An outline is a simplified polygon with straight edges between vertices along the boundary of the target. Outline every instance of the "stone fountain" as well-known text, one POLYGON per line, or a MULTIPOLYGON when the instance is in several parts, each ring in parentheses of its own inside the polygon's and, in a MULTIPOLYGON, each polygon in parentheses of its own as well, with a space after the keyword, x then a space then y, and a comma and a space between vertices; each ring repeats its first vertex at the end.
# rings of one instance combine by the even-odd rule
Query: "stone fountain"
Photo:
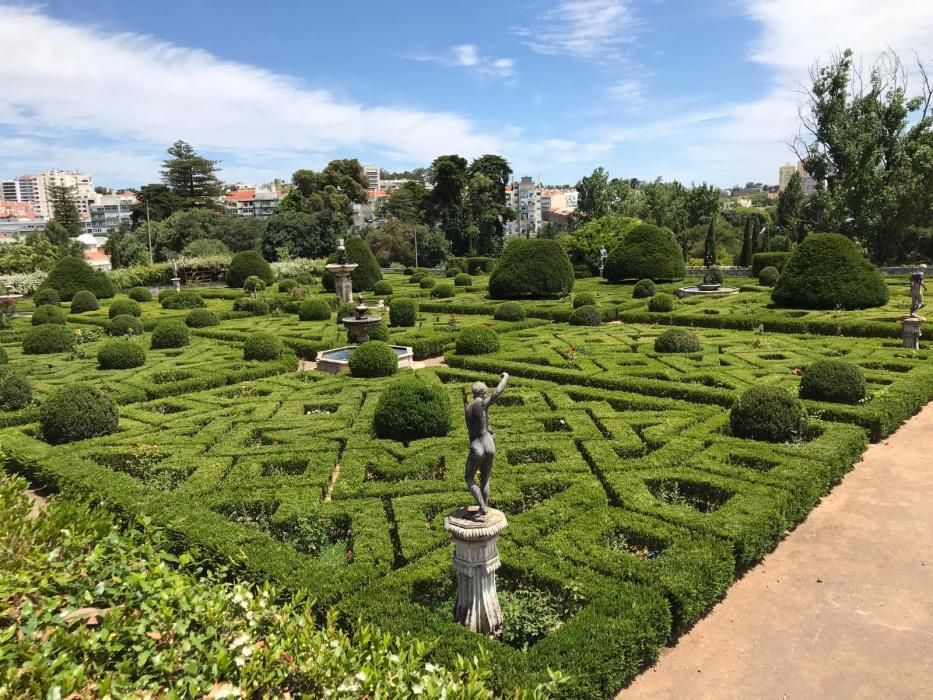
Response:
POLYGON ((677 292, 677 296, 681 298, 689 296, 723 296, 737 294, 740 290, 736 287, 730 287, 724 286, 719 282, 712 266, 708 264, 704 276, 703 282, 697 285, 688 286, 680 288, 677 292))
POLYGON ((358 305, 354 308, 356 316, 342 318, 341 321, 351 336, 355 336, 359 344, 366 343, 369 339, 369 332, 381 322, 382 318, 379 316, 367 314, 371 308, 364 304, 360 295, 358 301, 358 305))
POLYGON ((338 242, 336 262, 325 265, 325 268, 333 274, 336 294, 341 298, 344 303, 352 303, 352 285, 351 274, 358 266, 358 264, 350 262, 346 250, 344 243, 344 239, 339 239, 338 242))
POLYGON ((7 327, 9 322, 15 314, 17 301, 24 296, 21 294, 15 294, 13 283, 7 282, 5 285, 5 293, 0 296, 0 310, 3 316, 7 321, 7 327))

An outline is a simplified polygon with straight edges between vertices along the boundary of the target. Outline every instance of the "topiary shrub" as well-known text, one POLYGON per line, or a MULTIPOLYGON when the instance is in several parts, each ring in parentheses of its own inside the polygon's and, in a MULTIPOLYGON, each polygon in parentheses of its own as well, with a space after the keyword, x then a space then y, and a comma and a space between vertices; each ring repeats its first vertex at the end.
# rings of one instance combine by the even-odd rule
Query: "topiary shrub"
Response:
POLYGON ((26 407, 32 400, 32 389, 30 381, 12 368, 4 366, 0 368, 0 410, 7 411, 15 411, 26 407))
POLYGON ((524 321, 526 317, 526 312, 523 306, 517 302, 506 302, 497 306, 493 314, 493 319, 501 321, 524 321))
POLYGON ((313 284, 313 276, 309 272, 306 271, 298 273, 295 277, 295 280, 301 285, 309 285, 313 284))
MULTIPOLYGON (((381 322, 373 328, 370 329, 368 336, 368 340, 377 340, 387 342, 389 338, 389 329, 385 322, 381 322)), ((359 343, 359 338, 356 330, 352 327, 347 330, 348 343, 353 344, 359 343)))
POLYGON ((573 290, 574 278, 572 265, 564 247, 555 240, 515 238, 509 241, 490 276, 488 288, 490 299, 510 299, 528 297, 550 297, 567 295, 573 290))
POLYGON ((758 277, 759 285, 763 286, 772 287, 776 285, 780 277, 780 273, 776 267, 770 266, 761 270, 758 277))
POLYGON ((82 313, 99 309, 99 304, 98 299, 94 293, 88 290, 80 290, 74 294, 71 302, 70 313, 75 314, 82 313))
POLYGON ((423 278, 424 278, 426 273, 421 271, 418 271, 409 276, 409 283, 416 284, 420 283, 423 278))
POLYGON ((119 337, 130 335, 141 335, 143 332, 143 327, 141 321, 133 316, 124 314, 122 315, 117 315, 108 322, 107 331, 110 336, 119 337))
POLYGON ((66 256, 58 261, 41 286, 56 289, 62 300, 70 301, 76 293, 82 290, 88 290, 94 293, 97 299, 114 297, 115 289, 109 277, 102 271, 94 269, 81 258, 66 256))
POLYGON ((763 252, 754 254, 752 258, 752 275, 758 275, 765 267, 774 266, 779 272, 783 271, 785 265, 793 253, 787 252, 763 252))
POLYGON ((433 288, 436 284, 436 280, 434 278, 425 276, 420 280, 419 285, 422 289, 429 289, 433 288))
POLYGON ((289 293, 290 291, 298 286, 298 282, 293 279, 284 279, 279 281, 277 285, 277 289, 279 293, 289 293))
POLYGON ((243 286, 244 291, 248 293, 259 293, 265 290, 266 286, 265 282, 257 276, 251 275, 245 279, 243 286))
POLYGON ((412 375, 394 383, 383 391, 377 403, 373 420, 373 433, 379 438, 395 440, 407 444, 414 440, 426 438, 446 436, 450 430, 451 416, 450 400, 441 386, 429 383, 419 377, 412 375))
POLYGON ((332 310, 329 304, 322 299, 312 299, 301 302, 298 308, 298 316, 301 321, 318 321, 329 320, 331 316, 332 310))
POLYGON ((672 232, 668 229, 648 224, 640 224, 628 232, 609 252, 605 266, 605 275, 610 283, 620 283, 626 280, 646 278, 656 281, 682 280, 686 274, 686 270, 681 249, 672 232))
POLYGON ((454 285, 460 287, 467 287, 472 286, 473 282, 472 277, 466 273, 461 272, 456 274, 454 278, 454 285))
POLYGON ((22 346, 24 354, 48 354, 71 351, 75 347, 76 340, 74 332, 66 327, 58 324, 46 324, 30 329, 22 341, 22 346))
POLYGON ((459 268, 454 268, 448 267, 445 271, 445 277, 449 278, 453 278, 462 272, 459 268))
POLYGON ((456 353, 463 355, 474 355, 492 353, 498 351, 500 346, 498 335, 493 329, 482 326, 471 326, 461 331, 456 340, 456 353))
POLYGON ((730 425, 733 436, 776 443, 799 439, 804 433, 806 426, 806 413, 798 398, 793 396, 782 388, 773 386, 757 386, 747 390, 737 399, 730 412, 730 425))
POLYGON ((417 305, 415 301, 411 299, 393 299, 389 311, 389 322, 394 327, 411 327, 415 325, 417 317, 417 305))
POLYGON ((193 309, 186 314, 185 323, 189 328, 199 328, 215 326, 220 323, 218 316, 213 312, 207 309, 193 309))
POLYGON ((415 272, 413 268, 409 267, 405 267, 402 271, 402 274, 407 276, 411 276, 415 272))
POLYGON ((178 320, 172 320, 159 323, 155 328, 152 333, 150 346, 152 350, 158 349, 179 348, 189 345, 190 341, 190 335, 188 327, 178 320))
POLYGON ((802 398, 836 403, 857 404, 866 397, 866 381, 862 369, 855 365, 836 359, 823 359, 813 363, 803 371, 798 395, 802 398))
POLYGON ((31 318, 31 325, 36 326, 47 324, 55 324, 64 325, 66 322, 66 314, 59 306, 45 305, 35 310, 31 318))
MULTIPOLYGON (((376 283, 382 279, 382 273, 377 260, 370 247, 364 239, 357 237, 350 237, 345 243, 347 257, 351 263, 356 263, 357 267, 351 274, 352 287, 354 291, 373 291, 376 283)), ((335 288, 333 274, 326 268, 322 275, 321 282, 326 291, 335 292, 335 288)), ((331 255, 326 262, 331 263, 336 261, 336 255, 331 255)))
POLYGON ((654 347, 654 351, 660 353, 692 353, 699 352, 701 347, 699 337, 694 333, 684 329, 675 328, 665 331, 655 339, 654 347))
POLYGON ((392 284, 385 280, 381 280, 375 283, 373 290, 376 295, 383 296, 389 296, 393 294, 393 289, 392 284))
POLYGON ((351 317, 356 318, 356 309, 355 311, 356 304, 352 303, 347 303, 340 301, 336 311, 336 322, 338 325, 342 323, 343 318, 351 317))
POLYGON ((786 264, 772 293, 772 299, 777 305, 810 309, 859 309, 884 305, 889 300, 888 288, 881 275, 861 253, 853 241, 840 234, 821 233, 808 235, 797 247, 786 264))
POLYGON ((160 303, 164 305, 165 300, 179 293, 173 289, 165 289, 160 291, 157 298, 160 303))
POLYGON ((8 354, 4 348, 0 347, 0 365, 7 364, 9 360, 8 354))
POLYGON ((112 319, 119 315, 128 315, 136 317, 141 316, 142 310, 138 302, 131 299, 119 299, 111 303, 108 309, 108 316, 112 319))
POLYGON ((115 401, 98 388, 84 384, 72 384, 59 389, 44 401, 39 410, 39 427, 42 439, 51 444, 62 444, 112 434, 119 429, 119 413, 115 401))
POLYGON ((59 293, 55 289, 49 288, 37 290, 33 296, 33 302, 36 308, 45 305, 58 305, 61 301, 59 293))
POLYGON ((149 289, 145 287, 138 286, 130 289, 128 293, 128 297, 133 300, 142 303, 152 301, 152 295, 149 289))
POLYGON ((233 306, 233 311, 247 312, 254 316, 268 315, 271 310, 269 302, 265 297, 259 296, 244 296, 235 300, 233 306))
POLYGON ((396 373, 398 369, 398 357, 392 349, 386 342, 378 340, 370 340, 357 347, 351 355, 348 362, 350 374, 355 377, 371 378, 389 376, 396 373))
POLYGON ((244 360, 250 360, 267 361, 280 359, 284 351, 284 347, 281 341, 273 334, 266 332, 257 332, 248 335, 244 343, 244 360))
POLYGON ((585 305, 574 309, 569 318, 570 325, 581 326, 599 326, 601 322, 600 314, 598 308, 594 305, 585 305))
POLYGON ((649 279, 642 279, 635 284, 632 291, 632 296, 637 299, 653 297, 656 293, 656 288, 654 282, 649 279))
POLYGON ((167 295, 163 298, 161 293, 159 297, 161 305, 164 309, 175 310, 201 308, 205 307, 205 302, 203 298, 195 292, 190 291, 176 292, 172 291, 172 293, 167 295))
POLYGON ((704 283, 708 276, 710 283, 723 284, 724 279, 722 271, 719 267, 711 266, 708 270, 704 272, 704 283))
POLYGON ((594 294, 589 292, 580 292, 582 293, 575 294, 573 300, 572 305, 575 310, 583 306, 596 306, 596 298, 594 294))
POLYGON ((455 289, 453 285, 445 283, 436 286, 431 289, 430 294, 431 298, 451 298, 455 296, 455 289))
POLYGON ((674 307, 674 300, 671 295, 664 293, 660 293, 650 298, 648 305, 648 311, 665 313, 673 311, 674 307))
POLYGON ((247 250, 235 254, 231 260, 226 276, 226 283, 229 288, 242 288, 249 277, 254 276, 260 279, 266 284, 271 284, 274 278, 273 272, 268 262, 256 250, 247 250))
POLYGON ((97 355, 99 368, 104 370, 125 369, 140 367, 145 363, 146 355, 145 349, 138 343, 131 340, 115 340, 107 343, 100 347, 97 355))

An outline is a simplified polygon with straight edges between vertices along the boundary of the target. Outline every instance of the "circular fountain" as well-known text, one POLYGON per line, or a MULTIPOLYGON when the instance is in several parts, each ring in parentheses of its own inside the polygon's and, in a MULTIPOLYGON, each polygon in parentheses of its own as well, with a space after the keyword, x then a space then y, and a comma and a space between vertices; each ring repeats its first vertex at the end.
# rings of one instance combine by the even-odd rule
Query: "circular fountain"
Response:
POLYGON ((369 332, 381 322, 381 317, 367 314, 370 308, 362 302, 362 297, 360 296, 358 305, 355 308, 356 316, 352 317, 344 317, 341 321, 349 333, 355 336, 359 344, 366 343, 369 339, 369 332))
POLYGON ((695 285, 683 287, 678 290, 676 294, 681 298, 691 296, 723 296, 737 294, 740 290, 736 287, 727 287, 722 285, 717 279, 711 266, 708 266, 702 283, 695 285))

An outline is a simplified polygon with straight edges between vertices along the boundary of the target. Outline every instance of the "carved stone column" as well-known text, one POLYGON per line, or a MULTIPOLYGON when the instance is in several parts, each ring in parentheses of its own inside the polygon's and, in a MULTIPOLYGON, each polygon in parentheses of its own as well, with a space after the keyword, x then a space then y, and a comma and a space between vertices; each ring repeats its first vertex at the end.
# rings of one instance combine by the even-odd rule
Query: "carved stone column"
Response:
POLYGON ((913 315, 902 317, 902 328, 903 348, 918 350, 919 348, 921 334, 921 324, 925 321, 924 317, 913 315))

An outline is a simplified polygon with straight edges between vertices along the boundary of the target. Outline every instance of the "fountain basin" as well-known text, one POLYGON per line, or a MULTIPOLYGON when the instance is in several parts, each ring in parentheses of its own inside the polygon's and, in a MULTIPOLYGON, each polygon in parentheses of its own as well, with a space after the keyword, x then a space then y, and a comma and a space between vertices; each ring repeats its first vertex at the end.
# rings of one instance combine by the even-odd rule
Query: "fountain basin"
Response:
MULTIPOLYGON (((344 346, 344 347, 320 351, 316 358, 316 369, 334 374, 348 371, 348 364, 350 357, 357 346, 344 346)), ((413 368, 413 349, 408 346, 391 345, 392 350, 397 355, 399 368, 413 368)))
POLYGON ((680 298, 691 296, 724 296, 738 294, 740 290, 735 287, 727 287, 719 285, 704 284, 689 286, 680 288, 675 294, 680 298))

